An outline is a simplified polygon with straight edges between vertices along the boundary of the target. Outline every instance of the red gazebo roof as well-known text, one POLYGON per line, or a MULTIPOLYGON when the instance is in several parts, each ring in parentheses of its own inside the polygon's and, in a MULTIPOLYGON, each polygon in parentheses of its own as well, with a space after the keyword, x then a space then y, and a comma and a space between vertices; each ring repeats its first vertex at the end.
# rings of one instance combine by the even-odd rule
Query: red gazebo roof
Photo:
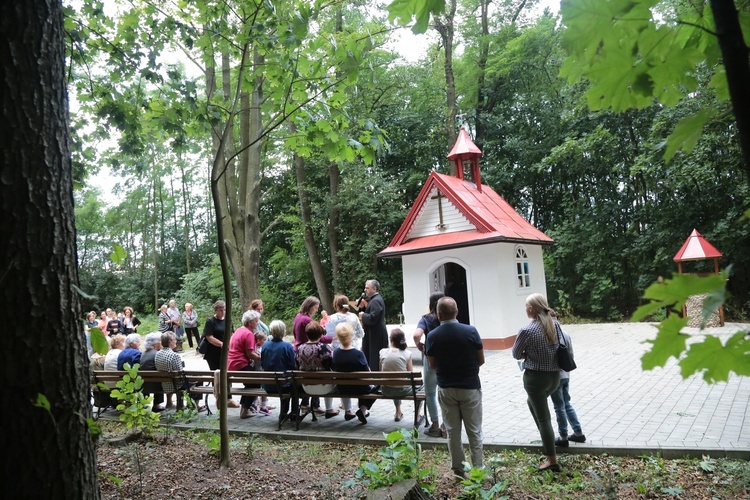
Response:
POLYGON ((722 256, 721 252, 709 243, 695 228, 682 246, 672 259, 677 262, 696 260, 701 260, 715 258, 719 258, 722 256))

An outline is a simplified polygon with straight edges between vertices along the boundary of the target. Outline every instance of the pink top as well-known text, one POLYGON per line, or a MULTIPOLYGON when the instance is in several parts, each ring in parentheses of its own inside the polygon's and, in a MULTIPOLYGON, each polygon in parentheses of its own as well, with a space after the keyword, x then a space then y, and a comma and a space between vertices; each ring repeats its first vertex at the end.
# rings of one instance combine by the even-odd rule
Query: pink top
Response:
POLYGON ((250 359, 247 353, 255 351, 255 338, 254 333, 244 326, 235 331, 231 338, 228 356, 227 370, 232 371, 238 371, 243 369, 250 363, 250 359))

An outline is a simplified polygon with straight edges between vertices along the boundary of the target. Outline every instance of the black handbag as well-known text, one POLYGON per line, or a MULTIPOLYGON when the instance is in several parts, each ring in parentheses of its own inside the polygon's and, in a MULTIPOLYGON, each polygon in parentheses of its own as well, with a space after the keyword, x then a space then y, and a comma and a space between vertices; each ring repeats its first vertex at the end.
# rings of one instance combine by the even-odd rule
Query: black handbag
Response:
POLYGON ((562 338, 559 325, 555 323, 559 343, 556 354, 558 366, 562 370, 569 372, 577 368, 577 366, 569 349, 563 342, 563 338, 562 338))
POLYGON ((205 336, 206 335, 202 336, 200 341, 197 347, 197 352, 201 354, 206 354, 208 350, 208 342, 205 336))

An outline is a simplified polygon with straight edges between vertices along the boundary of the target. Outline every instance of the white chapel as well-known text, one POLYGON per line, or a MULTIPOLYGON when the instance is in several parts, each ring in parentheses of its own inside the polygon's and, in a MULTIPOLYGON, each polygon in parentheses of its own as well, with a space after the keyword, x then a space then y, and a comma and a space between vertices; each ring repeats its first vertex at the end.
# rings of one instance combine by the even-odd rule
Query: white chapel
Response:
POLYGON ((552 244, 553 240, 526 220, 488 186, 481 184, 479 161, 482 153, 462 128, 448 159, 453 163, 452 176, 431 172, 406 218, 387 248, 378 253, 381 258, 402 258, 404 302, 402 308, 404 324, 415 325, 427 311, 430 293, 440 290, 457 300, 460 322, 474 325, 482 336, 485 349, 503 349, 511 347, 518 329, 529 322, 525 312, 525 299, 529 294, 537 292, 546 295, 546 279, 542 256, 543 248, 552 244))

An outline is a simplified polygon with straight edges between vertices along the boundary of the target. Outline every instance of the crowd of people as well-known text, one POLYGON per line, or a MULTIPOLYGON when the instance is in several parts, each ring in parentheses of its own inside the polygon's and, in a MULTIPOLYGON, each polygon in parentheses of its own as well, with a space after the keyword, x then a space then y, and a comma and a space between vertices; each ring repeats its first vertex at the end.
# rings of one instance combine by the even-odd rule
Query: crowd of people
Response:
MULTIPOLYGON (((384 303, 377 280, 367 280, 355 314, 348 296, 335 295, 332 314, 322 311, 317 321, 320 299, 311 296, 304 299, 292 324, 292 342, 286 342, 286 322, 276 319, 267 326, 261 319, 264 309, 262 299, 253 300, 242 316, 242 325, 231 335, 227 365, 230 371, 287 371, 291 370, 348 372, 377 370, 413 371, 412 353, 407 348, 405 333, 398 327, 387 333, 384 303)), ((465 478, 462 430, 467 433, 472 467, 483 467, 482 394, 479 371, 484 362, 482 339, 475 327, 458 321, 459 313, 456 299, 434 291, 429 298, 429 312, 420 319, 412 338, 422 356, 426 411, 431 422, 424 432, 431 437, 447 438, 453 474, 465 478)), ((529 409, 540 433, 546 460, 538 470, 560 472, 555 447, 568 447, 569 441, 585 442, 586 438, 570 400, 570 375, 558 366, 556 352, 561 343, 572 353, 572 339, 562 329, 543 295, 536 293, 526 298, 526 312, 531 322, 519 330, 512 351, 513 356, 522 362, 523 382, 529 409), (547 402, 551 396, 556 414, 559 436, 555 438, 547 402)), ((171 371, 182 369, 182 334, 186 334, 190 347, 198 346, 210 370, 219 369, 222 349, 226 334, 226 303, 220 299, 213 306, 214 314, 205 320, 202 336, 198 331, 198 318, 191 303, 187 303, 182 314, 172 300, 159 311, 159 331, 146 335, 144 353, 140 351, 141 337, 136 331, 140 322, 129 306, 119 316, 109 308, 98 318, 94 310, 86 316, 86 330, 97 326, 109 336, 110 350, 104 357, 94 360, 95 367, 107 370, 122 370, 125 364, 141 363, 141 368, 171 371)), ((365 425, 374 400, 361 398, 353 405, 352 398, 342 397, 337 409, 330 393, 360 395, 379 390, 385 395, 394 398, 412 396, 413 387, 392 387, 315 385, 302 388, 308 396, 298 401, 293 398, 282 398, 279 420, 294 419, 300 413, 313 412, 327 419, 337 417, 344 409, 344 420, 356 420, 365 425)), ((240 409, 240 419, 272 414, 275 407, 268 404, 267 398, 242 397, 239 404, 228 395, 227 406, 240 409)), ((145 387, 145 391, 154 393, 154 411, 173 406, 171 398, 176 389, 166 382, 161 389, 167 399, 153 387, 145 387)), ((269 393, 292 393, 292 387, 269 384, 263 388, 269 393)), ((394 399, 394 422, 402 421, 401 399, 394 399)))

